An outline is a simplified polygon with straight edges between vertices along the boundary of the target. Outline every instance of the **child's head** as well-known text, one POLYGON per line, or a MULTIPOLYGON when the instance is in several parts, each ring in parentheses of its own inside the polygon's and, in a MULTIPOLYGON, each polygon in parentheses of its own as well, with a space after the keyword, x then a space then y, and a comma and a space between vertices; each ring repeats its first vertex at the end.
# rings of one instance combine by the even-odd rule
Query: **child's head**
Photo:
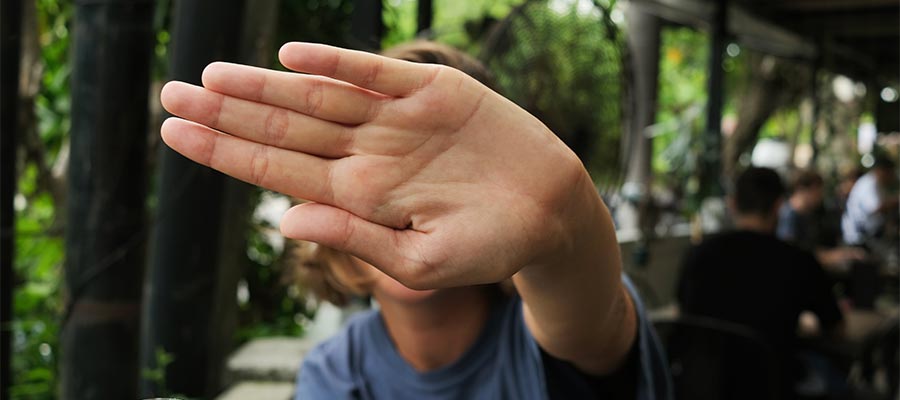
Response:
MULTIPOLYGON (((378 280, 390 280, 384 274, 362 261, 351 256, 327 247, 309 243, 301 243, 293 255, 296 259, 294 275, 298 284, 310 291, 320 300, 324 300, 340 306, 346 304, 351 297, 371 295, 375 286, 384 287, 395 292, 402 291, 396 281, 387 282, 378 280)), ((458 69, 493 89, 492 79, 487 69, 479 61, 465 53, 451 47, 437 43, 425 41, 415 41, 386 50, 382 54, 388 57, 421 63, 441 64, 458 69)), ((417 294, 410 292, 410 297, 417 294)))

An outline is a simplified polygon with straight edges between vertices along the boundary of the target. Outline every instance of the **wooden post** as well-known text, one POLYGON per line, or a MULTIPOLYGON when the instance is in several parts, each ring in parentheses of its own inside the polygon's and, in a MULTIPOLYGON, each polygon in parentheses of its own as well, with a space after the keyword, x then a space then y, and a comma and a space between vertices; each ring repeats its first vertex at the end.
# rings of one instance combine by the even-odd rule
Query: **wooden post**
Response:
POLYGON ((68 181, 68 203, 66 243, 65 288, 68 298, 61 335, 61 399, 115 399, 136 398, 138 394, 140 301, 143 284, 146 233, 144 207, 146 196, 145 161, 148 119, 148 94, 154 33, 152 25, 154 0, 121 0, 100 2, 76 0, 72 60, 72 108, 71 153, 68 181))
POLYGON ((812 66, 810 73, 810 94, 812 110, 811 114, 810 135, 811 156, 809 164, 809 168, 816 170, 817 159, 819 154, 819 147, 817 139, 817 135, 820 112, 819 83, 820 57, 817 57, 812 66))
POLYGON ((15 214, 13 202, 16 191, 16 148, 18 132, 18 87, 20 69, 22 5, 21 0, 10 0, 0 3, 0 70, 0 81, 5 82, 0 88, 0 399, 9 399, 9 389, 11 385, 11 339, 13 302, 14 222, 15 214))
POLYGON ((711 24, 707 88, 708 98, 706 118, 706 125, 701 184, 704 197, 718 196, 724 193, 722 185, 722 144, 721 127, 724 85, 724 71, 722 65, 724 49, 727 37, 728 0, 717 0, 714 18, 711 24))
MULTIPOLYGON (((223 258, 222 238, 245 234, 241 226, 228 226, 222 216, 228 213, 241 214, 247 208, 237 209, 228 194, 234 181, 215 171, 190 161, 163 145, 160 156, 157 225, 153 236, 146 306, 144 313, 144 334, 141 348, 144 368, 152 370, 160 368, 156 363, 156 351, 163 351, 172 355, 172 361, 164 371, 165 382, 143 380, 141 392, 144 397, 178 394, 193 397, 212 397, 221 387, 220 375, 224 349, 219 348, 231 335, 233 331, 216 331, 222 327, 218 322, 227 304, 215 304, 221 300, 217 295, 233 283, 224 281, 220 271, 221 263, 242 259, 242 240, 231 244, 231 258, 223 258)), ((242 15, 245 2, 241 0, 182 0, 175 3, 170 56, 170 79, 200 84, 203 69, 212 61, 238 61, 242 15)), ((230 299, 223 300, 234 302, 232 285, 230 299)))
POLYGON ((433 19, 433 0, 418 0, 417 5, 417 34, 431 30, 433 19))
POLYGON ((351 18, 351 37, 348 41, 350 45, 361 50, 376 51, 381 48, 381 41, 384 29, 383 18, 382 14, 383 10, 382 2, 379 0, 356 0, 351 18))
POLYGON ((626 10, 627 28, 627 38, 633 78, 629 97, 631 114, 627 126, 627 137, 628 149, 625 182, 622 189, 624 195, 637 207, 636 220, 626 222, 624 218, 619 220, 625 225, 619 229, 639 229, 645 221, 652 176, 652 138, 646 134, 646 129, 654 123, 655 119, 658 84, 660 40, 660 23, 659 18, 644 11, 640 6, 632 5, 626 10))

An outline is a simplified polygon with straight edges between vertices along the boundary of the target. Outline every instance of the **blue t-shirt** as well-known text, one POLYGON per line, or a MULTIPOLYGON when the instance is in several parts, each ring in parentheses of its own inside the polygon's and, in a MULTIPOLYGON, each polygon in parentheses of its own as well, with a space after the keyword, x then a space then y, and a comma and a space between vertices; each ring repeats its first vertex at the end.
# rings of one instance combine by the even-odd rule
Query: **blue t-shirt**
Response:
MULTIPOLYGON (((521 300, 517 297, 505 300, 496 306, 476 343, 455 362, 436 370, 423 373, 418 372, 402 359, 392 342, 379 312, 371 311, 356 317, 338 334, 314 348, 305 358, 298 377, 296 400, 341 399, 413 399, 417 400, 482 399, 545 399, 557 397, 559 385, 548 385, 548 376, 552 376, 554 382, 565 382, 565 396, 569 398, 589 398, 597 395, 590 391, 592 377, 582 374, 568 364, 557 360, 548 361, 548 355, 543 353, 524 322, 521 300)), ((670 385, 663 354, 637 295, 626 277, 625 282, 633 298, 639 319, 638 337, 631 355, 637 371, 634 392, 638 400, 657 400, 670 399, 670 385)))

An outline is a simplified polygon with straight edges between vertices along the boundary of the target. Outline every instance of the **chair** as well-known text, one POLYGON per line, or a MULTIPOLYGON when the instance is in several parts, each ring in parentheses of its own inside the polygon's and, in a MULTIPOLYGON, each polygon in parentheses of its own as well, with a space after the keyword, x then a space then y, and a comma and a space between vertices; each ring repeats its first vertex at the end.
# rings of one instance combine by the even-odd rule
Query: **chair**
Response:
POLYGON ((898 393, 900 389, 900 319, 894 317, 887 321, 863 343, 860 360, 858 362, 860 369, 859 383, 870 388, 878 388, 878 374, 884 377, 883 387, 880 391, 884 399, 899 399, 898 393))
POLYGON ((674 386, 675 400, 750 400, 783 399, 783 385, 789 384, 781 381, 778 359, 772 346, 752 330, 742 325, 701 316, 681 315, 682 316, 660 318, 653 321, 661 342, 667 353, 674 386))

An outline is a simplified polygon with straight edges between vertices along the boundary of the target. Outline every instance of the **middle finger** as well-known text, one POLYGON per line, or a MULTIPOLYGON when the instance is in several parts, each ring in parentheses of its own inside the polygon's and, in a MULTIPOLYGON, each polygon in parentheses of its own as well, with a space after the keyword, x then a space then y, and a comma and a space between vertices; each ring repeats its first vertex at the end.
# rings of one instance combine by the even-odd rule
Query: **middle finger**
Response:
POLYGON ((376 115, 382 101, 388 97, 349 84, 325 77, 270 70, 242 65, 217 62, 207 66, 203 73, 202 81, 205 88, 231 96, 292 110, 313 117, 347 125, 358 125, 369 121, 376 115))

